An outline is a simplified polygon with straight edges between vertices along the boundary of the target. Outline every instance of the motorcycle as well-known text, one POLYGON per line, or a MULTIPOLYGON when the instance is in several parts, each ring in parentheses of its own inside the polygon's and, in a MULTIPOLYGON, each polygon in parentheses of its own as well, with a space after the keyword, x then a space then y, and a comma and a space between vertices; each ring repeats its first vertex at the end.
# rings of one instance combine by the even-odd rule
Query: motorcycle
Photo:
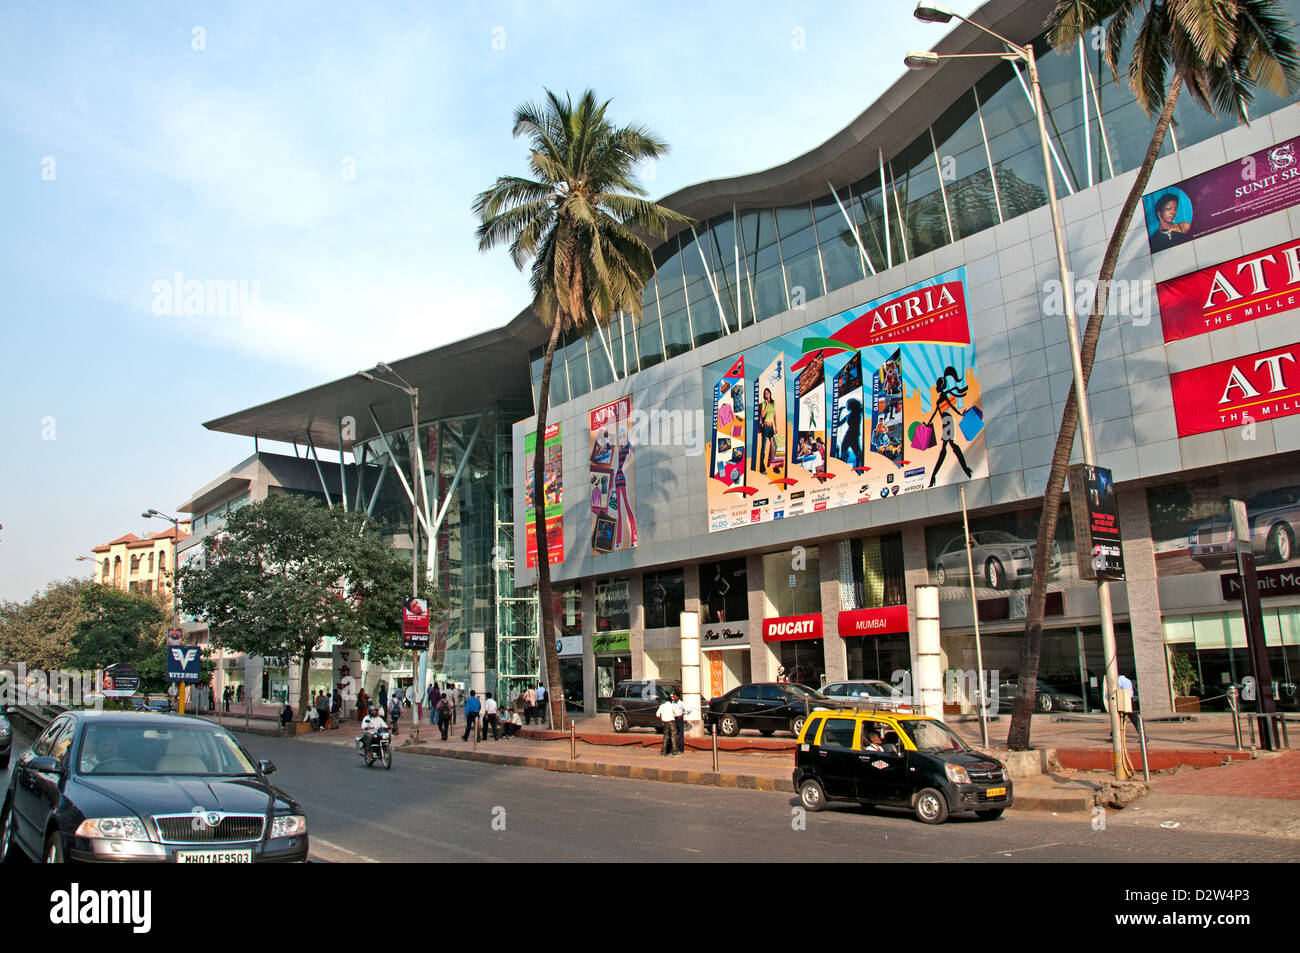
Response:
POLYGON ((362 746, 363 736, 359 736, 355 739, 358 753, 366 762, 367 767, 372 767, 376 760, 381 761, 386 769, 391 769, 392 763, 390 731, 385 730, 375 731, 368 747, 362 746))

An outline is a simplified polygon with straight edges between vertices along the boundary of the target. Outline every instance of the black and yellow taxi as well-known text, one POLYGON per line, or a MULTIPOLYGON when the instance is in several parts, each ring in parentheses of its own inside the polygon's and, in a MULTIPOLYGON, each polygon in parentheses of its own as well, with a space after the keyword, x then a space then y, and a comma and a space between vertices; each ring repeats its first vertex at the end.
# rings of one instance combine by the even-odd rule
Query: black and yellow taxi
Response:
POLYGON ((1013 791, 1003 763, 972 748, 940 720, 918 715, 877 711, 837 711, 811 712, 798 737, 793 782, 801 804, 810 811, 822 810, 830 800, 909 808, 921 822, 942 824, 950 813, 972 811, 983 820, 997 819, 1012 803, 1013 791))

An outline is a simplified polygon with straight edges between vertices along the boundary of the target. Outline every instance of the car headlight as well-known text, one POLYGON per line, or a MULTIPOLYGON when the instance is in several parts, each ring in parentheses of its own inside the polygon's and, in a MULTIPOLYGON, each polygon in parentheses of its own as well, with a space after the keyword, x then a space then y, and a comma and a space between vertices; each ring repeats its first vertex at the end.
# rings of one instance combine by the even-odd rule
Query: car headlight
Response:
POLYGON ((307 824, 305 816, 299 815, 276 816, 272 823, 271 838, 299 836, 307 833, 307 824))
POLYGON ((77 837, 96 839, 105 839, 129 841, 146 841, 151 840, 142 821, 135 817, 111 817, 107 818, 86 819, 79 825, 75 833, 77 837))
POLYGON ((945 764, 944 769, 949 781, 958 784, 971 784, 970 778, 966 770, 962 767, 950 764, 945 764))

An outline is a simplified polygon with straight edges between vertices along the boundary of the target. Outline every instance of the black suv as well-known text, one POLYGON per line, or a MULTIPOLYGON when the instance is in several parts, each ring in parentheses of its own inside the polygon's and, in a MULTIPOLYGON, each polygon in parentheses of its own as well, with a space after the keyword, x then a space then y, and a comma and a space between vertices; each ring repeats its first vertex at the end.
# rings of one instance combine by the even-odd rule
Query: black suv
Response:
POLYGON ((806 686, 794 683, 750 683, 744 684, 709 702, 702 715, 706 729, 716 724, 719 733, 731 738, 746 728, 756 729, 764 736, 769 736, 778 730, 786 730, 797 736, 802 728, 805 718, 813 711, 853 707, 846 702, 833 700, 806 686))
POLYGON ((658 708, 665 701, 670 699, 672 692, 681 692, 681 685, 677 681, 646 679, 622 681, 618 684, 611 699, 611 723, 615 732, 622 733, 633 727, 650 727, 662 732, 662 724, 656 714, 658 708))

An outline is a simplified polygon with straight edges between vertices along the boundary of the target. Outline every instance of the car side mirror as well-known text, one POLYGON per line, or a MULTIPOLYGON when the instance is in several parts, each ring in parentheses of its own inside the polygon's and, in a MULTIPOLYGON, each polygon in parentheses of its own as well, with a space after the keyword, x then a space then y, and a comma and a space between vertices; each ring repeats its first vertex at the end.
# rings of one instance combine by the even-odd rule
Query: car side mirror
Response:
POLYGON ((276 770, 276 766, 272 760, 259 760, 257 763, 257 767, 262 774, 267 775, 273 774, 276 770))
POLYGON ((27 768, 32 771, 43 773, 60 773, 60 768, 57 761, 52 757, 46 756, 37 756, 31 758, 27 763, 27 768))

